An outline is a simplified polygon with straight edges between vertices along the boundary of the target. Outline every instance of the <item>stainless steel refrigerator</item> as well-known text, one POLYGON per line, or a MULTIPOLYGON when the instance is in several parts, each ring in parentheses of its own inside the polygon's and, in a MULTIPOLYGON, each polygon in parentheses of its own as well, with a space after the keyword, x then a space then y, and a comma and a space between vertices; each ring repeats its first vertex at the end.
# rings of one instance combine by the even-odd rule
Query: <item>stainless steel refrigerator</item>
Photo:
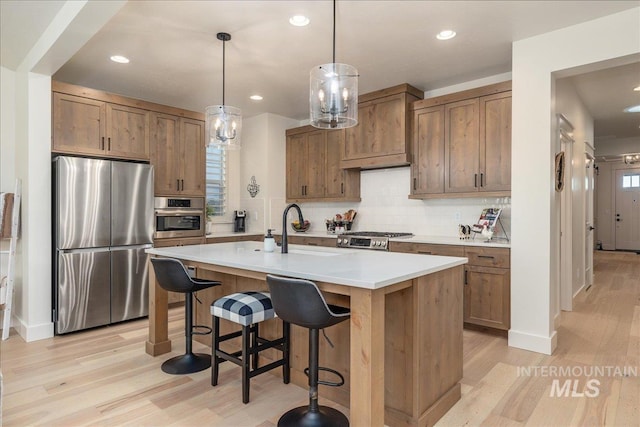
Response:
POLYGON ((60 156, 54 159, 53 165, 54 225, 54 268, 53 317, 56 335, 145 316, 148 314, 148 270, 146 248, 152 247, 153 227, 153 167, 147 164, 60 156))

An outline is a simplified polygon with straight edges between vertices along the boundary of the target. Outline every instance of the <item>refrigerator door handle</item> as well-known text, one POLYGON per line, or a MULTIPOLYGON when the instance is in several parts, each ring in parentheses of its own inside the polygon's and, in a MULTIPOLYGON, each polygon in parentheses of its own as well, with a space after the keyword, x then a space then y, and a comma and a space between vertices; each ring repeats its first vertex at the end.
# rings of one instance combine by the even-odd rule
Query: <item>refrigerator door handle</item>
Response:
POLYGON ((72 254, 87 253, 91 253, 108 252, 112 249, 108 247, 101 247, 97 248, 87 248, 65 249, 59 249, 58 252, 62 254, 72 254))
POLYGON ((144 249, 148 249, 153 247, 153 245, 151 244, 141 244, 139 245, 130 245, 114 246, 109 249, 112 251, 125 250, 144 249))

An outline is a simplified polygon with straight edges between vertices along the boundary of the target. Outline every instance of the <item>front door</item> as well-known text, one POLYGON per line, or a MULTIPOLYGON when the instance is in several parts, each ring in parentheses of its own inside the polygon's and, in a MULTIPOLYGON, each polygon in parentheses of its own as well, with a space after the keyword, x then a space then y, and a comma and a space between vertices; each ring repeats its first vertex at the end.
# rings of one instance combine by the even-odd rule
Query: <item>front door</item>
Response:
POLYGON ((616 249, 631 250, 640 250, 640 168, 618 170, 616 173, 616 249))

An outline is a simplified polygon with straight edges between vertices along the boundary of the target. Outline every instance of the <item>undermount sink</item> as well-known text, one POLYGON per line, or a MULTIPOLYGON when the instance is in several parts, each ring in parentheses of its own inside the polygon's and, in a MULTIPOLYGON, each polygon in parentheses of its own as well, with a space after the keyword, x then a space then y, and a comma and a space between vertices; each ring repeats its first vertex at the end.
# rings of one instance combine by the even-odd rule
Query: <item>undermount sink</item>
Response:
POLYGON ((334 256, 339 255, 338 253, 307 250, 294 249, 290 249, 288 252, 290 253, 303 255, 322 256, 334 256))

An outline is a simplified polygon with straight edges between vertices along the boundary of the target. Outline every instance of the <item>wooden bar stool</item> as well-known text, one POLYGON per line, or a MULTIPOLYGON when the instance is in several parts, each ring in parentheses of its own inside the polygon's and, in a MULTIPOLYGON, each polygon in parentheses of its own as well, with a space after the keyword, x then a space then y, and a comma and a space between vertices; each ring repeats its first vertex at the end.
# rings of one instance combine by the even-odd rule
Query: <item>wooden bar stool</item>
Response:
POLYGON ((211 333, 211 327, 199 325, 193 325, 193 294, 198 291, 222 284, 218 281, 199 279, 190 277, 183 264, 179 260, 168 258, 150 258, 156 274, 156 278, 160 286, 167 291, 185 293, 185 354, 169 359, 162 364, 161 368, 165 373, 178 375, 198 372, 207 369, 211 364, 211 359, 208 354, 192 353, 192 335, 205 335, 211 333))
POLYGON ((212 363, 211 382, 212 386, 216 386, 218 382, 219 364, 225 361, 230 361, 242 368, 242 389, 243 403, 249 403, 250 378, 280 366, 283 366, 283 383, 288 384, 290 380, 289 352, 290 326, 288 322, 283 322, 283 337, 273 340, 268 340, 259 336, 259 323, 263 321, 277 317, 273 309, 270 294, 266 292, 249 291, 225 296, 215 301, 211 306, 211 311, 213 324, 212 345, 212 363), (258 353, 269 348, 274 348, 282 352, 282 358, 274 361, 262 367, 258 367, 258 353), (241 336, 241 350, 233 353, 224 352, 220 348, 220 343, 235 338, 241 336), (220 317, 241 325, 241 330, 220 336, 220 317))
POLYGON ((309 405, 292 409, 285 413, 278 421, 278 427, 349 427, 349 421, 345 415, 333 408, 318 405, 318 385, 339 386, 344 385, 344 377, 338 372, 330 368, 319 367, 319 330, 336 324, 349 319, 350 311, 346 308, 328 304, 315 283, 307 280, 287 278, 267 275, 267 283, 269 287, 274 308, 277 314, 283 321, 309 329, 309 367, 304 371, 309 379, 309 405), (318 381, 318 374, 320 370, 330 372, 341 378, 339 382, 318 381))

